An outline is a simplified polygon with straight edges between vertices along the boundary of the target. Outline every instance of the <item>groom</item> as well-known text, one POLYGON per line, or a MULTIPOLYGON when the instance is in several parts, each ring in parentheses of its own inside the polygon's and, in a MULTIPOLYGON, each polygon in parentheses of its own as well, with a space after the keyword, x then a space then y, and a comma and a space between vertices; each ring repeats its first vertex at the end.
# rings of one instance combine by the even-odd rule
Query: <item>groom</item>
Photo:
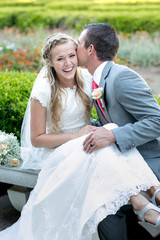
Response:
MULTIPOLYGON (((80 66, 86 66, 88 70, 93 77, 93 87, 98 86, 103 89, 102 101, 99 104, 97 100, 94 101, 100 123, 103 125, 109 122, 118 124, 119 128, 108 130, 102 127, 98 128, 89 135, 84 142, 84 150, 89 153, 91 153, 95 150, 109 145, 115 142, 121 152, 125 152, 130 149, 136 147, 150 167, 159 179, 160 181, 160 109, 152 94, 150 89, 144 80, 135 72, 124 66, 116 64, 112 61, 115 59, 119 46, 119 42, 118 37, 114 29, 110 25, 100 23, 94 24, 85 25, 84 29, 79 37, 77 53, 80 66)), ((133 213, 131 205, 123 206, 115 215, 110 215, 99 224, 98 229, 98 233, 101 240, 121 240, 142 239, 140 235, 143 234, 143 239, 149 240, 153 238, 142 228, 138 226, 136 217, 133 213)))

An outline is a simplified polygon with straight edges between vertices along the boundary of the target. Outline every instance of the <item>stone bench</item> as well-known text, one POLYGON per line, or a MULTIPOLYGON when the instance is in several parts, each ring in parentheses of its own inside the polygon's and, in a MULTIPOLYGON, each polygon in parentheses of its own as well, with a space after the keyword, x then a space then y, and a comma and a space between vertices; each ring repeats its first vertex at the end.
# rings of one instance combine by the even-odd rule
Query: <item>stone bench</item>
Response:
POLYGON ((21 163, 20 166, 16 167, 12 167, 2 166, 0 164, 0 182, 9 184, 13 185, 12 187, 7 190, 8 196, 14 208, 18 210, 20 212, 27 201, 31 190, 33 189, 36 184, 39 171, 29 170, 21 169, 21 163))

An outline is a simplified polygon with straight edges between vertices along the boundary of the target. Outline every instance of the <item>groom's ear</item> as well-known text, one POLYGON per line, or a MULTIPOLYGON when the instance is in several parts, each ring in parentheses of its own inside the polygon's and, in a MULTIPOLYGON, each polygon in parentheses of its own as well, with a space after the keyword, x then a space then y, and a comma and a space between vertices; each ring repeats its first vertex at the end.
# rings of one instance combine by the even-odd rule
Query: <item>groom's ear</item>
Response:
POLYGON ((95 45, 91 44, 90 45, 87 50, 88 50, 88 55, 92 55, 95 50, 94 46, 95 45))

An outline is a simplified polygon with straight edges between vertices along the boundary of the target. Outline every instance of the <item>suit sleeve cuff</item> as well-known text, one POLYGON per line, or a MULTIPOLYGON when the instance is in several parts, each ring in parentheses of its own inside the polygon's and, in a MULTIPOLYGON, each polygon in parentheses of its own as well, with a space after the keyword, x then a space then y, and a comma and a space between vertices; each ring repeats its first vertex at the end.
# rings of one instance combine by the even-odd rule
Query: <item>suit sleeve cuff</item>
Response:
POLYGON ((116 144, 119 149, 121 152, 125 152, 135 147, 136 147, 134 143, 132 142, 134 141, 129 141, 129 139, 126 141, 127 138, 124 137, 126 137, 123 130, 123 134, 120 130, 120 128, 116 128, 112 130, 113 133, 116 139, 116 144))

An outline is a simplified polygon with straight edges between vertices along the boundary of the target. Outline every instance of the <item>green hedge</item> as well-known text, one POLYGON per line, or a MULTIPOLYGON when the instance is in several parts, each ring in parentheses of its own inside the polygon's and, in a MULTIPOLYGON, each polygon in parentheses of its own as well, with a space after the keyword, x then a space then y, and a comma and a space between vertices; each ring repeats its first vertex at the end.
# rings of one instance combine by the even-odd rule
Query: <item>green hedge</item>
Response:
POLYGON ((101 0, 97 1, 93 0, 76 0, 78 1, 72 0, 71 1, 63 0, 57 2, 57 0, 22 1, 15 0, 11 1, 6 1, 0 0, 0 28, 14 26, 19 28, 24 31, 26 27, 40 26, 47 27, 74 28, 78 33, 83 29, 84 24, 92 22, 102 22, 110 24, 114 26, 117 31, 128 32, 134 32, 138 30, 145 30, 149 32, 160 30, 160 0, 154 1, 130 1, 132 0, 124 1, 107 1, 101 0))
POLYGON ((37 74, 33 73, 21 72, 12 71, 14 72, 2 71, 0 73, 0 130, 4 131, 7 133, 13 133, 19 138, 20 136, 21 126, 25 111, 32 87, 32 86, 37 74))
MULTIPOLYGON (((35 12, 29 11, 24 13, 20 13, 13 17, 14 21, 13 26, 17 27, 22 30, 28 27, 31 28, 34 26, 51 27, 62 28, 73 28, 78 34, 82 30, 84 25, 93 22, 101 22, 112 25, 116 30, 128 33, 130 32, 134 32, 138 30, 145 30, 151 32, 160 30, 160 19, 159 10, 152 12, 147 13, 145 12, 136 12, 138 13, 133 12, 127 13, 129 12, 107 12, 107 14, 104 12, 97 12, 79 11, 69 12, 65 10, 60 11, 58 10, 50 11, 52 10, 48 10, 44 12, 37 11, 35 12)), ((11 22, 12 17, 10 17, 8 21, 11 22)), ((1 21, 0 27, 4 27, 2 25, 1 21)))

